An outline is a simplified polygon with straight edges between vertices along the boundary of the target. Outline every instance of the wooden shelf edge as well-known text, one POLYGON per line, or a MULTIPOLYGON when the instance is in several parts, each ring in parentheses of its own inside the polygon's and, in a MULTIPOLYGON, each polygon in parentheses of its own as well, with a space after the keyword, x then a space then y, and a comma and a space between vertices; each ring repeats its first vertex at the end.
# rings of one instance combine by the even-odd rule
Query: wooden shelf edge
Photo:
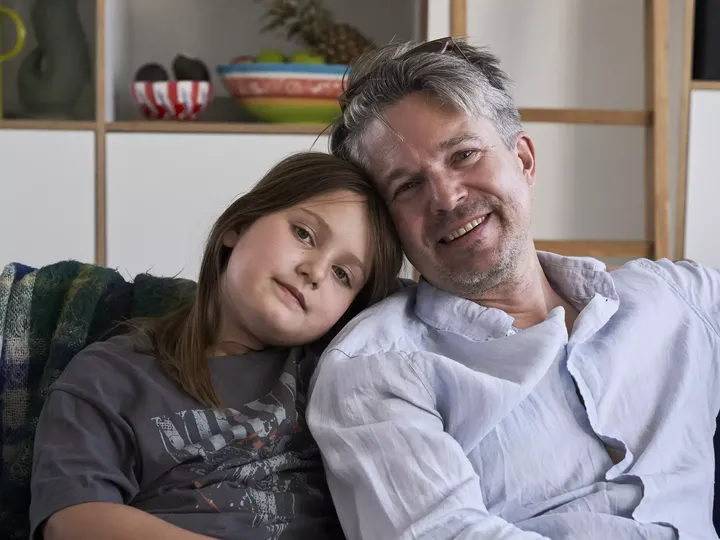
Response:
POLYGON ((547 251, 567 256, 587 256, 599 258, 605 257, 620 258, 636 258, 651 257, 653 249, 653 242, 645 241, 624 241, 580 240, 535 240, 536 249, 540 251, 547 251))
POLYGON ((720 90, 720 81, 700 80, 691 80, 691 89, 696 90, 720 90))
POLYGON ((83 121, 61 120, 56 121, 48 120, 6 120, 0 120, 0 129, 46 130, 59 130, 74 131, 79 130, 88 131, 92 131, 96 129, 98 125, 95 121, 83 121))
POLYGON ((105 123, 105 132, 130 132, 153 133, 219 133, 278 134, 303 134, 320 135, 324 132, 329 133, 328 126, 320 124, 282 124, 206 122, 184 121, 122 121, 105 123))
POLYGON ((552 108, 520 108, 521 121, 525 122, 548 123, 575 124, 628 126, 652 126, 652 115, 651 111, 639 110, 597 109, 574 109, 552 108))
MULTIPOLYGON (((146 120, 109 122, 79 121, 21 120, 0 120, 0 129, 71 130, 92 130, 101 129, 106 132, 167 133, 206 133, 211 134, 234 133, 261 134, 307 134, 316 135, 329 134, 329 126, 322 124, 279 124, 228 122, 166 121, 158 120, 154 121, 146 120)), ((577 124, 628 126, 647 126, 652 124, 651 113, 646 111, 587 109, 560 109, 520 108, 522 122, 535 123, 577 124)))

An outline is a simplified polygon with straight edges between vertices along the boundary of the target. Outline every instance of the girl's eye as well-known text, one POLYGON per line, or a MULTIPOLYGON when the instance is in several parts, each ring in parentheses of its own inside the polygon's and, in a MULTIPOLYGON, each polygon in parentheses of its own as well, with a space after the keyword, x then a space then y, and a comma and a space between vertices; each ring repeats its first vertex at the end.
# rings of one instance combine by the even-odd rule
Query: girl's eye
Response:
POLYGON ((343 269, 339 267, 334 267, 334 271, 337 277, 344 283, 349 286, 350 284, 350 278, 347 272, 343 269))
POLYGON ((301 240, 312 244, 312 236, 310 232, 306 229, 302 227, 298 226, 293 226, 294 231, 297 237, 301 240))

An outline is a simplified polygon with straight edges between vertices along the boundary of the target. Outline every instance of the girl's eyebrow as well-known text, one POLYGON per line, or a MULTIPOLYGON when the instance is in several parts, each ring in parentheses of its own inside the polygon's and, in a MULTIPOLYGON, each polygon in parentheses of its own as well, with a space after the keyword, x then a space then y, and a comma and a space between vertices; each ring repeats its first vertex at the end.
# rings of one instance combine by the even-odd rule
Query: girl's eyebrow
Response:
POLYGON ((331 229, 325 220, 321 216, 314 212, 304 207, 300 207, 299 210, 305 213, 310 215, 318 224, 321 229, 323 229, 323 232, 327 234, 331 234, 331 229))
MULTIPOLYGON (((311 216, 317 223, 319 227, 325 235, 332 236, 332 230, 325 220, 318 214, 304 207, 298 209, 311 216)), ((357 267, 363 274, 363 278, 367 278, 368 272, 365 266, 359 258, 354 253, 347 251, 345 256, 350 264, 357 267)))

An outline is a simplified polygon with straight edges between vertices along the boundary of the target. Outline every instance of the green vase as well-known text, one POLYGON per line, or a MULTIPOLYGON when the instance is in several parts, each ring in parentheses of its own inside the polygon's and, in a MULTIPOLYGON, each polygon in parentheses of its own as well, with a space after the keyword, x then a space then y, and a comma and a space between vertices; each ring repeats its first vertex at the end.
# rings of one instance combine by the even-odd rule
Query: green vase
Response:
POLYGON ((18 78, 19 98, 26 116, 33 118, 77 118, 87 116, 88 97, 92 90, 92 64, 88 43, 83 31, 77 7, 77 0, 36 0, 31 13, 31 23, 38 45, 24 60, 20 67, 18 78))

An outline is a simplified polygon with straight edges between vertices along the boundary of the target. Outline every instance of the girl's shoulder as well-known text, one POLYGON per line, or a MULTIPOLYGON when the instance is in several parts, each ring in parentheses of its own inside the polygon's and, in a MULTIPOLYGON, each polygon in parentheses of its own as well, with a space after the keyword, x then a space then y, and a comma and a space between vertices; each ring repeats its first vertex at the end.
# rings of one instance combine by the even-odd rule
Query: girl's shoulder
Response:
POLYGON ((160 371, 158 364, 149 347, 147 339, 141 333, 136 332, 128 334, 118 335, 105 340, 92 343, 80 351, 69 363, 50 389, 61 389, 75 393, 84 393, 112 388, 120 392, 137 390, 139 386, 164 377, 160 371))

